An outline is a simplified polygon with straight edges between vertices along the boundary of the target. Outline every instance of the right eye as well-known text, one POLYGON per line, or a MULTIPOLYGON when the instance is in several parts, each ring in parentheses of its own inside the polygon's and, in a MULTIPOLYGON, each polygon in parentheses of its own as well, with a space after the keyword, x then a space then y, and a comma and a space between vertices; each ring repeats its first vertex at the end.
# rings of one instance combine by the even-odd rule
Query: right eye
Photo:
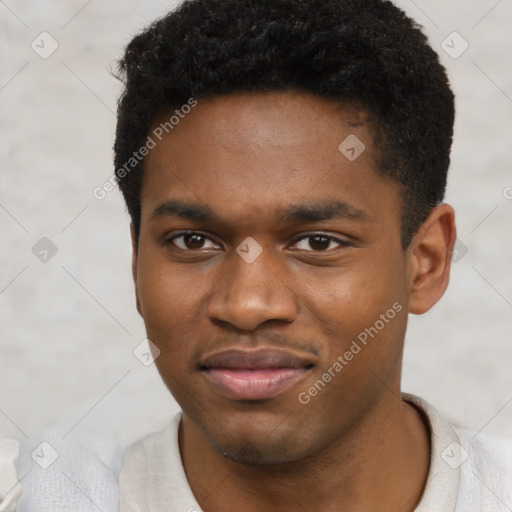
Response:
POLYGON ((186 232, 168 238, 165 242, 166 245, 172 244, 184 251, 195 251, 203 249, 212 249, 220 247, 204 234, 197 232, 186 232))

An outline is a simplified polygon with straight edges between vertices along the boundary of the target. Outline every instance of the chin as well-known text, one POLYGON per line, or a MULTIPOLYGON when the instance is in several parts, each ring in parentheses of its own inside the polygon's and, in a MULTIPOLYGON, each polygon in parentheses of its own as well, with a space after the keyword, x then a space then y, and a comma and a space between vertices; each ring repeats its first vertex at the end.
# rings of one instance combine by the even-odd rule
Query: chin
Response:
POLYGON ((275 429, 275 427, 263 430, 251 428, 247 429, 226 426, 222 432, 205 432, 214 449, 226 458, 241 464, 252 465, 266 465, 287 463, 299 460, 307 456, 311 451, 307 449, 308 445, 305 439, 300 437, 295 429, 295 434, 281 430, 275 429))
POLYGON ((212 440, 213 447, 224 457, 240 464, 257 466, 262 465, 270 465, 279 464, 296 461, 302 458, 299 454, 291 452, 281 445, 277 447, 272 446, 267 443, 254 443, 247 439, 241 444, 235 443, 217 444, 212 440))

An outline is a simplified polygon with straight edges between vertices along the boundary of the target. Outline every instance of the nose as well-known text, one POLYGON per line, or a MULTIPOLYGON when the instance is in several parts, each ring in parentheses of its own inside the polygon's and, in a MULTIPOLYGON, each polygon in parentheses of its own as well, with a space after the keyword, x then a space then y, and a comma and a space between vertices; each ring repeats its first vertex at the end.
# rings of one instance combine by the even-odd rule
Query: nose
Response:
POLYGON ((269 321, 278 321, 289 324, 295 320, 297 313, 297 299, 287 283, 284 275, 280 275, 276 265, 272 265, 270 251, 263 251, 256 261, 249 263, 245 261, 236 253, 231 256, 231 266, 225 276, 212 292, 207 308, 209 318, 214 322, 229 325, 237 330, 250 331, 269 321))

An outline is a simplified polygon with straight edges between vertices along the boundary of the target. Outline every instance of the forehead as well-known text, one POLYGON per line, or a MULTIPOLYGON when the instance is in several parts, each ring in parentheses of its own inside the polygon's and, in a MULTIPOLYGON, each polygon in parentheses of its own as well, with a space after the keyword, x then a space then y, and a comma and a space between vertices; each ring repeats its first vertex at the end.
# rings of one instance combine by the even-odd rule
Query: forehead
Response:
MULTIPOLYGON (((182 199, 207 205, 214 210, 228 210, 240 220, 276 210, 282 210, 301 200, 317 202, 322 200, 341 201, 361 210, 377 210, 391 197, 385 193, 397 187, 377 172, 376 151, 373 145, 374 123, 366 110, 355 104, 345 104, 298 92, 278 93, 242 93, 199 100, 198 105, 158 140, 146 158, 142 205, 143 220, 162 203, 170 199, 182 199)), ((156 119, 151 133, 169 119, 169 113, 164 113, 156 119)))

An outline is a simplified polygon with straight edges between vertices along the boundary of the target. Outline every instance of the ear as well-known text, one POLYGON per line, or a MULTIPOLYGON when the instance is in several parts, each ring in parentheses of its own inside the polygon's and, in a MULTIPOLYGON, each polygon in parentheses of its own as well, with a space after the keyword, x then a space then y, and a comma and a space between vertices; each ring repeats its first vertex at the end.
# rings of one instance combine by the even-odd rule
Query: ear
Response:
POLYGON ((133 225, 132 223, 130 226, 130 231, 132 247, 132 275, 135 287, 136 304, 137 310, 142 317, 139 295, 138 290, 138 282, 137 278, 138 272, 138 245, 133 225))
POLYGON ((408 249, 410 286, 409 305, 409 313, 422 314, 429 310, 442 296, 448 286, 452 255, 456 238, 455 217, 453 208, 447 204, 439 204, 430 214, 414 237, 408 249))

